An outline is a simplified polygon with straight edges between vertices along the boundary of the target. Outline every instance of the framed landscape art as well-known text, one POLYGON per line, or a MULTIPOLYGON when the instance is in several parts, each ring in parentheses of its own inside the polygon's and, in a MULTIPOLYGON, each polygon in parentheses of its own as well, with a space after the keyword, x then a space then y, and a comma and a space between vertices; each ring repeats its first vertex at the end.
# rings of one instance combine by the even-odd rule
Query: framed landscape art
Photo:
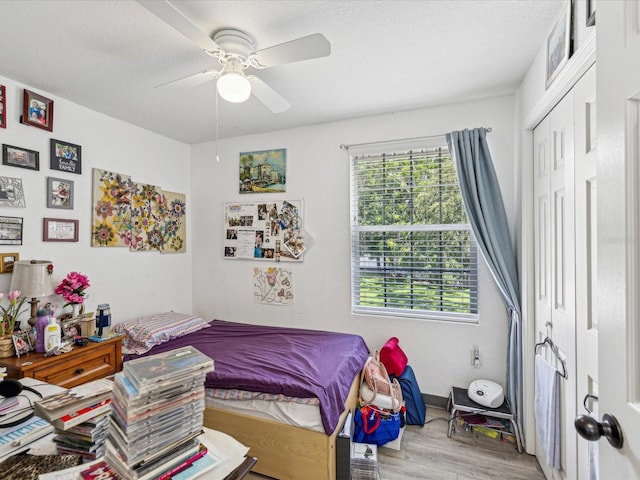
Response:
POLYGON ((264 193, 285 192, 286 188, 286 149, 274 149, 269 150, 246 152, 241 152, 239 158, 239 194, 264 193))

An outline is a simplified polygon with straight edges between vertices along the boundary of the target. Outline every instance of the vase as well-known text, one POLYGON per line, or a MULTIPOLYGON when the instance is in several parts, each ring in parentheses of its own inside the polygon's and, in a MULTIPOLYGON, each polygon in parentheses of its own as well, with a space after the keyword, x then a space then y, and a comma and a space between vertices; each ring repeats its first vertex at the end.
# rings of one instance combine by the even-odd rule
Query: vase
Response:
POLYGON ((12 357, 16 354, 14 346, 12 334, 7 334, 0 337, 0 358, 12 357))
POLYGON ((73 304, 72 305, 72 312, 73 318, 77 318, 80 314, 80 312, 81 304, 77 303, 73 304))

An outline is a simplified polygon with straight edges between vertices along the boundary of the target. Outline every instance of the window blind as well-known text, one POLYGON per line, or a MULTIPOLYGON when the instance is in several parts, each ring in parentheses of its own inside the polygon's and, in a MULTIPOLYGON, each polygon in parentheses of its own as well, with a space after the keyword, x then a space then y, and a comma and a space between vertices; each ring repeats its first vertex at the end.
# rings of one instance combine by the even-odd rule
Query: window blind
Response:
POLYGON ((473 322, 477 322, 478 291, 477 286, 477 250, 464 209, 452 160, 447 147, 443 146, 402 152, 387 152, 365 155, 351 155, 351 218, 352 306, 354 313, 393 315, 473 322))

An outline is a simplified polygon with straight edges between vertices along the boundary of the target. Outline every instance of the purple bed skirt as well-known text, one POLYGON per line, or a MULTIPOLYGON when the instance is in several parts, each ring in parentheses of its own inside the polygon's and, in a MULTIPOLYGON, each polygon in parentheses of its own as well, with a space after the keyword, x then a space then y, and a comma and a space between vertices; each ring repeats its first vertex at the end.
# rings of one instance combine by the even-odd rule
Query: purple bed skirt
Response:
MULTIPOLYGON (((207 375, 205 386, 211 388, 231 388, 305 398, 314 397, 319 399, 322 423, 326 433, 331 434, 336 428, 354 377, 362 368, 370 352, 362 337, 357 335, 313 330, 255 325, 217 320, 213 320, 208 328, 183 336, 152 348, 146 355, 150 355, 189 345, 193 346, 214 360, 216 369, 207 375)), ((139 357, 135 355, 126 355, 124 361, 139 357)))

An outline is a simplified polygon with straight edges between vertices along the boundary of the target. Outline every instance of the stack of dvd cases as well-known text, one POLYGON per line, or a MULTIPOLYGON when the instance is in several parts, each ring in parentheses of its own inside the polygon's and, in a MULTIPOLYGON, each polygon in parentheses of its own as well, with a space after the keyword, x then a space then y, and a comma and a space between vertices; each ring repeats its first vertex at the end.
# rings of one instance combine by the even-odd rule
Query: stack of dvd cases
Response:
POLYGON ((214 369, 214 361, 191 346, 136 359, 124 363, 122 372, 116 373, 112 402, 112 412, 107 440, 105 459, 123 480, 143 480, 157 478, 198 453, 201 444, 197 438, 202 433, 204 405, 204 381, 206 374, 214 369))
POLYGON ((374 444, 365 444, 353 442, 351 446, 351 480, 380 480, 380 474, 377 459, 377 446, 374 444))

